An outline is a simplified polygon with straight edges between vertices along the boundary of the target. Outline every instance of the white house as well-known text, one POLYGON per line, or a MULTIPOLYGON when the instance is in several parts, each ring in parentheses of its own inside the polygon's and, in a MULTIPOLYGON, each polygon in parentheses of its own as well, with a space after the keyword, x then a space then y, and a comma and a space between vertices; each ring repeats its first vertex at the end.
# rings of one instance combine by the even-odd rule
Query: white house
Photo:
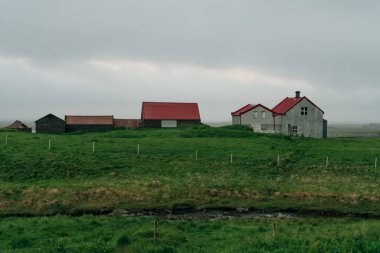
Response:
POLYGON ((260 104, 253 105, 249 104, 232 113, 232 124, 247 125, 252 127, 255 132, 271 132, 280 133, 292 136, 301 136, 319 138, 327 138, 327 121, 323 119, 324 111, 322 110, 307 97, 301 97, 301 94, 298 90, 295 97, 287 97, 272 109, 270 109, 260 104))

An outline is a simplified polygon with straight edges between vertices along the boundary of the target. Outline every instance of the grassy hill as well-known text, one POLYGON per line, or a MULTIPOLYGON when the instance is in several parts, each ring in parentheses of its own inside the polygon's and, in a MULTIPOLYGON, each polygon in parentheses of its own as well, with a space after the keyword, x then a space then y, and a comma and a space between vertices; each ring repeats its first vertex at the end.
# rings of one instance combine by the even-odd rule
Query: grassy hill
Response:
POLYGON ((80 133, 60 135, 32 134, 12 132, 0 132, 0 214, 4 216, 11 215, 41 215, 99 213, 117 210, 159 210, 209 208, 234 208, 243 207, 260 210, 287 210, 303 212, 327 212, 380 215, 380 168, 374 169, 375 156, 380 158, 380 139, 335 139, 321 140, 305 138, 292 138, 274 135, 259 135, 243 127, 228 127, 219 128, 149 129, 131 130, 123 130, 101 133, 80 133), (91 152, 95 140, 95 153, 91 152), (326 156, 330 158, 326 169, 326 156), (276 165, 280 154, 280 166, 276 165), (5 135, 9 145, 5 146, 5 135), (51 139, 51 150, 47 149, 51 139), (136 153, 139 144, 140 154, 136 153))

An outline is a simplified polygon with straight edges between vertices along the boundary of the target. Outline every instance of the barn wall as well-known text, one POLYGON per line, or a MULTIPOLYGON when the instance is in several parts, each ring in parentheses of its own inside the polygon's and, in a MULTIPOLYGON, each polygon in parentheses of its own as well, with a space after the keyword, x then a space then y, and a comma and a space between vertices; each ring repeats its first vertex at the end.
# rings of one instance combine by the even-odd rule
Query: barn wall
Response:
POLYGON ((66 132, 84 131, 105 131, 114 129, 114 126, 112 125, 71 125, 67 124, 66 127, 66 132))
POLYGON ((143 126, 149 128, 161 128, 161 120, 144 120, 143 122, 143 126))
POLYGON ((65 122, 62 120, 58 118, 53 118, 45 117, 36 122, 36 132, 39 133, 65 133, 65 122))
POLYGON ((177 120, 177 124, 178 126, 189 125, 197 125, 201 124, 201 121, 199 120, 177 120))
POLYGON ((13 129, 18 131, 21 132, 26 132, 31 133, 32 132, 32 128, 19 128, 17 129, 13 129))
MULTIPOLYGON (((144 120, 143 122, 143 126, 149 128, 161 128, 162 126, 162 120, 144 120)), ((192 125, 197 125, 201 124, 201 121, 199 120, 177 120, 177 126, 192 125)))

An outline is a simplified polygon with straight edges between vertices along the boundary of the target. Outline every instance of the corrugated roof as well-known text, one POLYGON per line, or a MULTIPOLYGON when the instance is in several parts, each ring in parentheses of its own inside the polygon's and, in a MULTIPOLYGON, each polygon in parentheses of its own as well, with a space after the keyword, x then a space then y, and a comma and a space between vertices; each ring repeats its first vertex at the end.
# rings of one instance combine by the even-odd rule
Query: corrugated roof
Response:
POLYGON ((113 125, 113 116, 74 116, 66 115, 65 118, 66 124, 71 125, 113 125))
POLYGON ((278 115, 284 114, 287 112, 304 99, 306 99, 313 105, 317 108, 323 113, 325 112, 322 110, 306 97, 302 97, 298 98, 295 97, 291 98, 288 97, 286 98, 272 109, 275 112, 273 113, 280 114, 278 115))
POLYGON ((232 116, 239 116, 245 113, 258 107, 261 107, 271 112, 272 112, 272 110, 265 106, 261 104, 247 104, 247 105, 241 108, 236 111, 231 113, 232 116))
POLYGON ((231 113, 232 116, 239 116, 252 109, 255 108, 256 105, 252 104, 248 104, 239 109, 234 112, 231 113))
POLYGON ((197 103, 183 103, 177 102, 179 103, 169 102, 143 102, 142 107, 142 119, 147 120, 201 120, 198 105, 197 103))
POLYGON ((10 125, 5 128, 9 129, 19 129, 28 128, 28 126, 22 122, 18 120, 17 120, 10 125))

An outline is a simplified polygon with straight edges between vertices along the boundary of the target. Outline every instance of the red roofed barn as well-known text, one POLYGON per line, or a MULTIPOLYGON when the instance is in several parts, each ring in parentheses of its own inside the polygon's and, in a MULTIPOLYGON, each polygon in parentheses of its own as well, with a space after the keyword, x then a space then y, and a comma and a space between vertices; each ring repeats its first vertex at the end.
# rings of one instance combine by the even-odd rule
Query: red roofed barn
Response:
POLYGON ((295 97, 287 97, 272 109, 270 109, 260 104, 254 105, 249 104, 232 113, 232 124, 248 125, 252 127, 255 132, 267 132, 280 133, 292 136, 301 136, 319 138, 327 138, 327 121, 323 119, 324 111, 310 100, 306 96, 302 97, 298 90, 295 97))
POLYGON ((143 102, 141 115, 142 123, 144 127, 176 127, 181 125, 196 124, 200 124, 201 120, 198 105, 197 103, 184 103, 162 102, 143 102))

